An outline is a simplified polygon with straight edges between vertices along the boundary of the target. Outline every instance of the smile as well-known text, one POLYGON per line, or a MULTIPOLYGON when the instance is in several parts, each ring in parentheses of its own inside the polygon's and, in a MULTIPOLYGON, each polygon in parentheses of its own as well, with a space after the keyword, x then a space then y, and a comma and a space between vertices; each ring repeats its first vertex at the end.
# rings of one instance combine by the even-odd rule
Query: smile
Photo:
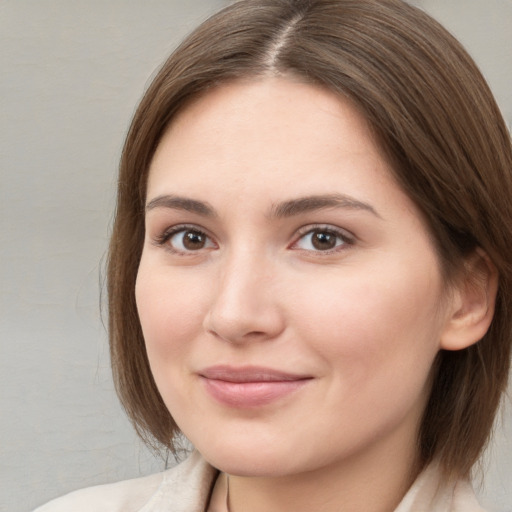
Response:
POLYGON ((208 393, 218 402, 229 407, 246 408, 262 406, 278 400, 296 391, 312 380, 310 376, 293 374, 261 367, 243 367, 237 368, 226 366, 214 366, 198 373, 208 393))

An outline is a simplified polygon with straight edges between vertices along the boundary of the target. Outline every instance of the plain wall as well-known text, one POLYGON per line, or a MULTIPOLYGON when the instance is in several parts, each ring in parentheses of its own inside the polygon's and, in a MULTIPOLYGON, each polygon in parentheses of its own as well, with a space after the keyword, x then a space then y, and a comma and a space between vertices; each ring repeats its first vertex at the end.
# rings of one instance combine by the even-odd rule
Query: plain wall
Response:
MULTIPOLYGON (((2 0, 0 7, 0 183, 0 416, 0 511, 26 512, 51 498, 81 487, 133 477, 162 469, 163 461, 153 458, 139 443, 117 402, 111 381, 106 336, 99 313, 100 271, 106 247, 114 201, 117 164, 127 125, 150 77, 179 40, 210 12, 228 2, 220 0, 2 0)), ((487 76, 510 126, 512 121, 512 3, 508 0, 417 0, 419 4, 439 18, 464 42, 487 76)), ((500 429, 491 448, 483 498, 491 511, 512 511, 512 413, 508 409, 504 427, 500 429)))

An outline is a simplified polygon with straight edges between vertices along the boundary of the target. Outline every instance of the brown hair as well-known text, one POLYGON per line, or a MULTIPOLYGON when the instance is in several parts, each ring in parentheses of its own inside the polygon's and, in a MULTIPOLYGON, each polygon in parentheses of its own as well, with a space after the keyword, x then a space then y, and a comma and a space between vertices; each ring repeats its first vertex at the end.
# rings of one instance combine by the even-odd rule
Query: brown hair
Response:
POLYGON ((230 80, 277 74, 289 75, 320 85, 351 99, 366 118, 392 162, 399 183, 424 214, 437 245, 444 272, 448 280, 462 266, 463 258, 480 246, 488 254, 500 274, 495 314, 490 329, 480 342, 462 351, 440 351, 434 367, 433 387, 419 433, 419 450, 424 464, 438 457, 446 476, 467 476, 488 439, 509 371, 512 324, 512 267, 510 259, 512 234, 512 153, 510 137, 494 100, 478 69, 459 43, 425 13, 399 0, 240 0, 203 23, 168 59, 147 91, 135 115, 125 144, 120 167, 117 210, 110 248, 108 271, 109 319, 112 366, 119 396, 139 434, 146 440, 172 449, 177 427, 164 404, 152 378, 136 308, 134 292, 136 276, 143 245, 145 192, 150 162, 161 137, 178 110, 200 94, 230 80))

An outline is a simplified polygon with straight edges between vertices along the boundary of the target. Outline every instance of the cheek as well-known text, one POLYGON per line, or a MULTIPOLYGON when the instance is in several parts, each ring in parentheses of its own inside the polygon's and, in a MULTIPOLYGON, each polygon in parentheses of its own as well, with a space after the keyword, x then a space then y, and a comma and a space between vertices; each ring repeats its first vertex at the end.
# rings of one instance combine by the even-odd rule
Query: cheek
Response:
POLYGON ((300 309, 306 308, 296 329, 302 332, 316 355, 320 356, 328 384, 326 421, 333 425, 344 425, 344 432, 358 432, 363 440, 394 429, 404 421, 414 429, 419 421, 429 395, 431 368, 438 350, 439 331, 441 324, 437 321, 436 294, 429 291, 428 281, 424 281, 425 286, 412 286, 406 275, 403 281, 394 280, 391 287, 389 281, 376 277, 366 280, 360 275, 360 279, 344 280, 343 292, 322 293, 313 300, 305 301, 300 309))
POLYGON ((376 273, 367 267, 364 273, 352 272, 350 276, 332 277, 322 285, 317 280, 310 288, 310 293, 294 294, 299 298, 295 306, 297 323, 297 330, 322 357, 326 367, 339 366, 339 371, 334 373, 347 384, 362 389, 373 384, 385 388, 396 384, 403 387, 403 379, 408 378, 419 386, 426 380, 433 360, 437 352, 443 323, 438 314, 438 304, 441 297, 440 276, 428 266, 418 271, 413 267, 395 266, 389 265, 384 273, 381 265, 376 273))
MULTIPOLYGON (((190 355, 194 351, 200 337, 198 333, 202 330, 203 308, 205 297, 204 286, 190 282, 190 275, 183 279, 169 268, 163 267, 155 268, 145 264, 143 259, 138 273, 136 285, 136 300, 150 367, 157 387, 166 406, 179 426, 183 429, 182 420, 190 417, 190 404, 195 401, 187 384, 190 380, 190 367, 188 363, 190 355)), ((194 410, 194 421, 200 421, 195 417, 201 414, 201 410, 194 410)))
POLYGON ((159 365, 168 361, 178 363, 180 354, 184 353, 185 349, 189 349, 202 325, 202 309, 201 304, 204 300, 204 287, 194 285, 187 279, 181 279, 168 269, 161 269, 157 272, 146 267, 142 261, 137 278, 136 287, 136 297, 137 307, 148 354, 153 371, 157 370, 159 365))

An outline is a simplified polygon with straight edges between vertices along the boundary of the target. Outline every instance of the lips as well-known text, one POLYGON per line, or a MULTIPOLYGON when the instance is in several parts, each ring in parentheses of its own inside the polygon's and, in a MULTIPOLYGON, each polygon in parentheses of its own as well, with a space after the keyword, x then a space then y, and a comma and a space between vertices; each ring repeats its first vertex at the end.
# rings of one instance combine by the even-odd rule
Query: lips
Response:
POLYGON ((223 365, 206 368, 198 373, 208 394, 221 404, 237 408, 252 408, 269 404, 284 398, 300 389, 312 380, 312 376, 291 373, 273 369, 252 366, 242 367, 232 367, 223 365))

